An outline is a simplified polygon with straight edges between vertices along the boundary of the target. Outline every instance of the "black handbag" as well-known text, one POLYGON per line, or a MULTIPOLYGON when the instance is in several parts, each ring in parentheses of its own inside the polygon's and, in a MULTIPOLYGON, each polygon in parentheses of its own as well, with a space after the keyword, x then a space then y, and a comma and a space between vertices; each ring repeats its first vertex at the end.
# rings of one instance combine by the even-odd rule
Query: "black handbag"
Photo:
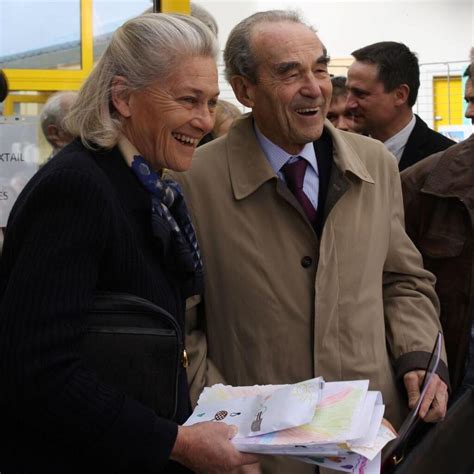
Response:
POLYGON ((159 416, 173 420, 177 409, 178 376, 181 367, 186 361, 181 329, 175 319, 166 311, 146 299, 124 293, 98 292, 94 296, 93 303, 86 316, 82 341, 82 354, 87 365, 96 371, 100 380, 123 391, 126 395, 152 408, 159 416))

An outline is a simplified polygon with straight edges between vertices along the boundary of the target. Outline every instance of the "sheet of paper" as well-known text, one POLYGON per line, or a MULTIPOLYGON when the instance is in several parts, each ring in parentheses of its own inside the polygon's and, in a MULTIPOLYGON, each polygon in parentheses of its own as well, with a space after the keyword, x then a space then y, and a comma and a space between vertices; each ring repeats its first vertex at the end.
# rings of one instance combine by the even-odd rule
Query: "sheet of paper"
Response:
POLYGON ((308 463, 315 464, 330 469, 357 474, 380 474, 381 466, 381 455, 380 453, 371 461, 355 453, 349 453, 344 455, 325 457, 312 457, 300 458, 300 460, 308 463))
MULTIPOLYGON (((367 436, 368 431, 369 431, 374 413, 374 409, 378 401, 380 405, 382 398, 380 392, 374 391, 368 391, 366 396, 361 410, 358 417, 359 418, 355 417, 355 425, 353 429, 351 438, 356 440, 363 437, 367 436)), ((375 431, 374 436, 375 437, 377 431, 375 431)), ((380 425, 381 420, 380 418, 379 423, 380 425)))
POLYGON ((368 380, 360 381, 336 382, 325 383, 322 394, 322 399, 316 409, 314 417, 311 422, 305 425, 261 436, 239 440, 239 449, 250 452, 246 447, 253 444, 282 446, 335 443, 342 443, 350 439, 355 428, 356 420, 360 415, 368 389, 368 380))
POLYGON ((205 389, 200 398, 193 417, 200 422, 204 417, 209 420, 225 417, 223 421, 235 424, 239 427, 239 433, 233 442, 239 451, 266 454, 285 455, 340 471, 370 474, 380 471, 380 452, 387 442, 395 438, 394 434, 382 424, 384 409, 381 393, 368 390, 369 381, 363 380, 325 383, 320 394, 321 398, 314 411, 314 415, 308 423, 285 429, 277 429, 284 424, 295 420, 295 405, 301 408, 302 402, 312 400, 313 389, 303 383, 296 392, 294 385, 236 387, 218 385, 205 389), (285 402, 294 399, 285 410, 281 409, 285 402), (274 424, 274 419, 280 419, 278 426, 274 424), (259 432, 255 432, 257 421, 259 432), (265 423, 272 421, 271 426, 265 423))
POLYGON ((351 450, 369 459, 372 459, 376 457, 376 455, 380 453, 387 443, 395 439, 396 435, 387 427, 385 425, 381 424, 378 431, 377 436, 374 443, 372 447, 364 446, 351 446, 351 450))
POLYGON ((370 423, 368 429, 363 437, 348 441, 348 448, 350 449, 354 447, 365 447, 369 448, 373 446, 376 440, 383 418, 385 407, 382 402, 382 395, 378 392, 377 400, 370 417, 370 423))
POLYGON ((195 410, 185 424, 187 426, 203 421, 223 421, 227 423, 237 425, 238 433, 234 439, 257 436, 303 425, 309 422, 313 419, 317 404, 321 399, 323 383, 322 378, 318 378, 291 385, 282 386, 272 391, 267 391, 263 394, 255 393, 246 397, 218 399, 213 397, 201 397, 195 410))

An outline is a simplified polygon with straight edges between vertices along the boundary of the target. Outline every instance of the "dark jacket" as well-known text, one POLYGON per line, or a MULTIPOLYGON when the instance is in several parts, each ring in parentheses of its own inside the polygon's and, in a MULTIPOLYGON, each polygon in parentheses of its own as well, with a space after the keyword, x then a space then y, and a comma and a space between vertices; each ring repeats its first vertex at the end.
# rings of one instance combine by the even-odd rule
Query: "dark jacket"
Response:
POLYGON ((410 135, 399 163, 399 170, 401 171, 426 157, 438 152, 442 151, 456 143, 455 142, 441 134, 429 128, 427 125, 419 116, 415 115, 416 119, 415 127, 410 135))
POLYGON ((401 174, 404 198, 406 230, 422 254, 426 268, 435 274, 437 278, 436 289, 441 303, 441 321, 444 332, 451 383, 454 391, 459 386, 463 378, 468 353, 470 332, 474 311, 474 226, 474 135, 465 141, 418 163, 401 174))
POLYGON ((180 324, 184 325, 184 305, 177 278, 164 268, 165 253, 150 231, 150 197, 130 170, 117 148, 109 152, 89 152, 76 140, 44 166, 30 181, 17 201, 9 219, 0 266, 0 431, 3 442, 0 446, 0 472, 17 474, 30 473, 64 474, 99 471, 103 474, 121 472, 178 472, 179 467, 171 467, 167 461, 177 434, 177 423, 185 421, 189 409, 185 371, 181 372, 177 415, 175 422, 158 418, 152 410, 99 380, 94 372, 84 364, 77 348, 81 338, 81 321, 89 305, 94 290, 127 292, 150 300, 174 315, 180 324))

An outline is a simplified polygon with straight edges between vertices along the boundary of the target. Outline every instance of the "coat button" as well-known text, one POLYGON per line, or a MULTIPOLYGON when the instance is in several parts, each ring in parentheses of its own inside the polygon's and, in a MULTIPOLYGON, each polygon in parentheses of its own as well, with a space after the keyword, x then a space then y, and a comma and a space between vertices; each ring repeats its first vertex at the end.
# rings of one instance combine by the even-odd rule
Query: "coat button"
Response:
POLYGON ((303 268, 307 268, 311 266, 313 262, 313 260, 312 258, 308 256, 304 256, 301 260, 301 264, 303 268))

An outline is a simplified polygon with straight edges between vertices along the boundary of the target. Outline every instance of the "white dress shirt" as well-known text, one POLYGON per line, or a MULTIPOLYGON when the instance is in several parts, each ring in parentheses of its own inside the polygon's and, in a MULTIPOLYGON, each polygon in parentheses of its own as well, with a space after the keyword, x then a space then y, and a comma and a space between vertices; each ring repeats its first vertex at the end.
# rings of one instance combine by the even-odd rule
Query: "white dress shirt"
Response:
POLYGON ((415 127, 416 119, 414 114, 412 118, 407 125, 396 134, 384 142, 385 147, 395 156, 399 163, 410 135, 415 127))

